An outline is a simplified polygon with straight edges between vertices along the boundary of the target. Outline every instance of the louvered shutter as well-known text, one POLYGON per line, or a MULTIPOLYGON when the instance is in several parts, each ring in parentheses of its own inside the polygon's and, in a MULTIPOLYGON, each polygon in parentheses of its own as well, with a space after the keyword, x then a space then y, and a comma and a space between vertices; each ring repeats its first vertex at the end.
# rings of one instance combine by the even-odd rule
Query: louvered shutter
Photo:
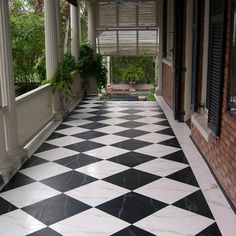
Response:
POLYGON ((210 28, 209 51, 208 77, 208 127, 218 136, 220 132, 221 114, 222 101, 223 85, 224 58, 225 36, 225 0, 211 0, 210 13, 210 28))
POLYGON ((194 0, 194 2, 193 7, 194 5, 193 14, 193 32, 192 51, 192 90, 191 103, 193 106, 193 110, 196 111, 197 111, 198 107, 198 93, 199 73, 200 45, 201 17, 201 10, 202 1, 200 0, 194 0))
POLYGON ((182 81, 183 61, 183 26, 184 8, 184 4, 183 0, 177 0, 179 1, 174 1, 174 51, 173 55, 174 67, 174 116, 176 120, 181 121, 181 111, 182 91, 182 87, 181 85, 182 81))

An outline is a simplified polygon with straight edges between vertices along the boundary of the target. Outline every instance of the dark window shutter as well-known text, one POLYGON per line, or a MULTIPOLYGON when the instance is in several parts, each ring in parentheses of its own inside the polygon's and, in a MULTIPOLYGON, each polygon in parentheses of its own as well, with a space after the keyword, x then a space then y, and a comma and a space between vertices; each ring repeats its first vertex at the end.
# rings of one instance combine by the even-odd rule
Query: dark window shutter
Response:
POLYGON ((218 136, 220 132, 221 114, 222 101, 223 85, 224 59, 225 35, 225 0, 211 0, 210 13, 210 33, 209 44, 208 79, 208 127, 218 136))
POLYGON ((174 76, 174 116, 176 120, 181 121, 181 117, 182 113, 181 110, 182 90, 181 84, 182 82, 183 62, 183 31, 184 11, 184 0, 177 0, 179 1, 174 1, 174 50, 173 54, 174 76))
POLYGON ((194 0, 193 8, 193 32, 192 51, 192 91, 191 102, 193 106, 193 110, 197 112, 198 106, 198 99, 199 101, 198 94, 199 72, 200 49, 200 45, 201 25, 201 10, 202 1, 200 0, 194 0))

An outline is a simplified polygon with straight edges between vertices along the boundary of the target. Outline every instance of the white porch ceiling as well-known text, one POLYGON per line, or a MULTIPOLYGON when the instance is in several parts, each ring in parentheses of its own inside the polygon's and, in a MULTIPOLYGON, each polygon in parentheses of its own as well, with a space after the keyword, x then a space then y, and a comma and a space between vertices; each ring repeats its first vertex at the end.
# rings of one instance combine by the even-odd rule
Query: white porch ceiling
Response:
POLYGON ((97 47, 99 52, 104 55, 156 55, 158 51, 158 46, 159 42, 158 38, 158 25, 159 21, 157 12, 158 4, 158 0, 120 0, 97 0, 97 11, 96 30, 97 40, 97 47))

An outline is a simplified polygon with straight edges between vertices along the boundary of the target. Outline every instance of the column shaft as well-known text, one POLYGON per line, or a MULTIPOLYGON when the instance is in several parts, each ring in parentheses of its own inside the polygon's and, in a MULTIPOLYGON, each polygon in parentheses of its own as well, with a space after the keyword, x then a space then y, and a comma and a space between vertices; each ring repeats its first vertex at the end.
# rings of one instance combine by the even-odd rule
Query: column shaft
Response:
POLYGON ((107 56, 107 86, 110 86, 111 84, 111 71, 110 68, 111 70, 110 65, 110 56, 107 56))
POLYGON ((9 155, 16 156, 23 154, 23 149, 19 145, 18 133, 16 111, 15 95, 14 86, 13 68, 12 57, 11 41, 10 32, 10 21, 8 5, 8 0, 3 0, 5 1, 0 1, 0 78, 2 87, 1 91, 2 93, 3 103, 7 108, 4 116, 4 120, 6 135, 6 141, 7 151, 9 155))
POLYGON ((71 23, 71 50, 72 56, 74 56, 76 61, 78 61, 79 51, 79 33, 78 16, 78 8, 74 6, 71 3, 70 7, 71 23))
POLYGON ((88 40, 90 43, 95 52, 96 52, 96 10, 95 3, 91 1, 92 2, 88 2, 88 40))
POLYGON ((63 59, 62 39, 61 26, 61 21, 60 4, 60 0, 55 0, 56 14, 56 23, 57 31, 57 35, 58 51, 57 49, 58 53, 58 62, 60 63, 63 59))
POLYGON ((49 0, 45 0, 44 2, 45 22, 45 37, 46 57, 46 66, 47 78, 48 80, 52 78, 58 67, 58 38, 57 23, 56 6, 55 1, 49 0))

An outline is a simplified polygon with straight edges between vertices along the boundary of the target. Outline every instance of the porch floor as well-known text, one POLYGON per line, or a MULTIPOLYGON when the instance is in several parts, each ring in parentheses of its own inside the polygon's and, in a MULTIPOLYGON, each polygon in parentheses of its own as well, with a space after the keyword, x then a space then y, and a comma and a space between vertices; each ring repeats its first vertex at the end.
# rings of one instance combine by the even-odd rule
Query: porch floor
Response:
MULTIPOLYGON (((161 107, 155 102, 100 102, 94 97, 89 97, 79 104, 66 120, 55 130, 15 176, 4 188, 0 194, 0 236, 32 235, 105 236, 109 235, 118 236, 149 236, 153 235, 162 236, 180 236, 184 235, 201 236, 218 236, 222 235, 233 236, 235 219, 227 218, 231 213, 223 217, 226 221, 228 233, 221 227, 222 223, 212 205, 208 204, 205 197, 205 192, 199 182, 200 176, 195 175, 190 163, 191 155, 185 155, 161 107)), ((219 190, 216 184, 214 188, 219 190)))

